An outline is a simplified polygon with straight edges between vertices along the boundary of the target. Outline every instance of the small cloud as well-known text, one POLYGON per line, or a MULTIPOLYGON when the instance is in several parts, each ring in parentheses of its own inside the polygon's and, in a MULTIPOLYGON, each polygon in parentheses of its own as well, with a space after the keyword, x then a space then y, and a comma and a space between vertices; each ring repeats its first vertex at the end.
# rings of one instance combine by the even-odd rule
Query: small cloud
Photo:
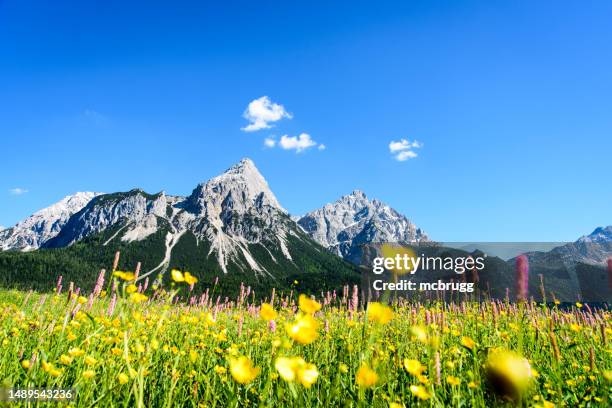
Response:
POLYGON ((326 145, 322 144, 319 144, 318 149, 318 150, 322 150, 321 151, 326 149, 326 145))
POLYGON ((242 116, 250 122, 250 124, 240 129, 246 132, 251 132, 271 128, 273 123, 285 118, 291 119, 293 115, 285 110, 284 106, 273 102, 267 96, 263 96, 250 102, 247 108, 242 116))
POLYGON ((10 189, 9 192, 12 195, 22 195, 29 192, 29 190, 17 187, 17 188, 10 189))
POLYGON ((299 153, 308 149, 316 146, 320 146, 312 139, 310 135, 306 133, 303 133, 298 136, 293 136, 283 135, 279 141, 279 145, 282 149, 287 150, 294 150, 299 153))
POLYGON ((411 142, 406 139, 402 139, 399 141, 391 141, 389 144, 389 151, 393 156, 395 160, 400 161, 405 161, 409 159, 416 158, 418 155, 414 150, 422 147, 424 145, 420 142, 415 140, 411 142))
POLYGON ((276 146, 276 140, 273 138, 269 137, 264 139, 264 145, 269 148, 272 148, 276 146))

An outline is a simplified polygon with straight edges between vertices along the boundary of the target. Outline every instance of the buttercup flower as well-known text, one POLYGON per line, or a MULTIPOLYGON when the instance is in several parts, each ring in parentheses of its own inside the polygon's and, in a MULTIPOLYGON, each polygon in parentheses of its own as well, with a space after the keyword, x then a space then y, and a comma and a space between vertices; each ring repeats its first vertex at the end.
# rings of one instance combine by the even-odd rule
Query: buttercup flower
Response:
POLYGON ((250 359, 246 356, 242 356, 235 359, 230 359, 230 372, 235 381, 241 384, 247 384, 251 382, 256 378, 260 371, 259 367, 254 367, 250 359))
POLYGON ((367 315, 369 320, 382 324, 388 323, 393 317, 393 311, 388 307, 378 302, 371 302, 368 304, 367 315))
POLYGON ((362 365, 359 369, 356 374, 356 382, 360 387, 365 388, 369 388, 377 384, 379 378, 377 373, 366 365, 362 365))
POLYGON ((305 313, 309 314, 313 314, 320 310, 321 308, 321 304, 314 300, 303 294, 301 294, 298 301, 300 310, 305 313))

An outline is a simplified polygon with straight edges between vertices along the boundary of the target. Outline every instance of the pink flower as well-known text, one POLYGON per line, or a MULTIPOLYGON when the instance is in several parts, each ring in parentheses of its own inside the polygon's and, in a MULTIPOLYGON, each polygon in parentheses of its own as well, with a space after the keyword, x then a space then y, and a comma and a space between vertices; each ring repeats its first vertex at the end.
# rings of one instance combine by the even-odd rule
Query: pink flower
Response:
POLYGON ((528 259, 526 255, 522 254, 517 257, 516 264, 516 273, 517 295, 517 300, 527 300, 528 294, 528 274, 529 268, 528 259))

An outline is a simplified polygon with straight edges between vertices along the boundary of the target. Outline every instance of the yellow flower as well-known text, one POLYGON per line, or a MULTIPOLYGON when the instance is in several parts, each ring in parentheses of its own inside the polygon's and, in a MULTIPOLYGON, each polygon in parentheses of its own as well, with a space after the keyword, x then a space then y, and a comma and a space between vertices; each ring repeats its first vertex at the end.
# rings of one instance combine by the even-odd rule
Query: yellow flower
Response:
POLYGON ((190 272, 185 272, 184 275, 184 281, 189 285, 193 285, 198 282, 198 279, 194 276, 189 273, 190 272))
POLYGON ((122 354, 123 352, 123 350, 118 348, 112 348, 111 351, 112 354, 117 356, 122 354))
POLYGON ((475 382, 471 381, 468 384, 468 388, 473 389, 477 388, 477 384, 475 382))
POLYGON ((474 340, 469 337, 465 336, 461 338, 461 345, 471 350, 473 350, 476 344, 474 340))
POLYGON ((57 369, 51 369, 49 372, 50 375, 54 377, 59 377, 62 373, 62 371, 57 369))
POLYGON ((235 381, 242 384, 247 384, 251 382, 256 378, 260 371, 260 369, 254 366, 249 358, 245 356, 242 356, 236 359, 230 359, 230 372, 235 381))
POLYGON ((145 352, 145 348, 141 343, 137 343, 134 348, 134 350, 138 353, 143 353, 145 352))
POLYGON ((356 382, 360 387, 367 388, 374 386, 378 381, 379 378, 377 373, 366 365, 362 365, 358 370, 356 374, 356 382))
POLYGON ((84 379, 88 380, 94 377, 95 375, 95 371, 91 370, 85 370, 82 375, 84 379))
POLYGON ((88 302, 88 298, 83 296, 79 296, 77 300, 79 304, 84 304, 88 302))
POLYGON ((189 357, 191 362, 194 363, 197 361, 198 355, 197 351, 193 350, 190 350, 189 353, 189 357))
POLYGON ((281 378, 288 382, 292 382, 297 379, 304 387, 309 388, 317 379, 319 374, 315 365, 307 363, 300 357, 279 357, 275 363, 275 367, 281 378))
POLYGON ((261 318, 268 321, 276 319, 278 313, 274 310, 273 306, 267 303, 263 303, 261 306, 260 313, 261 318))
POLYGON ((348 373, 349 369, 347 365, 343 363, 340 363, 339 368, 340 372, 344 373, 348 373))
POLYGON ((499 395, 508 397, 516 401, 529 387, 534 376, 528 360, 510 351, 504 350, 496 350, 491 352, 485 365, 485 369, 490 382, 493 388, 499 395))
POLYGON ((43 360, 41 364, 43 371, 48 372, 53 369, 53 365, 49 363, 48 362, 43 360))
POLYGON ((129 376, 124 373, 120 373, 117 377, 118 380, 121 385, 122 385, 126 384, 129 380, 129 376))
POLYGON ((447 379, 447 383, 451 385, 451 386, 455 386, 459 385, 461 381, 460 380, 459 378, 452 376, 448 376, 447 379))
POLYGON ((378 302, 370 302, 368 306, 367 313, 368 319, 375 322, 382 324, 386 324, 393 318, 393 314, 392 309, 378 302))
POLYGON ((129 272, 115 271, 114 273, 113 271, 113 276, 117 277, 125 281, 131 281, 135 279, 135 275, 133 272, 129 272))
POLYGON ((426 344, 428 341, 428 336, 425 328, 424 328, 420 326, 414 326, 410 328, 411 335, 416 338, 419 342, 426 344))
POLYGON ((226 373, 227 371, 227 369, 226 368, 222 366, 217 365, 214 367, 214 371, 218 374, 221 375, 226 373))
POLYGON ((303 294, 301 294, 298 301, 300 310, 308 314, 313 314, 320 310, 322 305, 315 300, 314 300, 303 294))
POLYGON ((90 356, 86 356, 84 359, 84 363, 89 366, 92 366, 96 364, 97 362, 98 361, 94 358, 90 356))
POLYGON ((146 295, 139 293, 132 293, 130 296, 130 301, 134 303, 141 303, 149 299, 148 298, 146 295))
POLYGON ((570 329, 575 332, 580 332, 581 328, 581 326, 575 323, 571 323, 573 324, 570 324, 570 329))
POLYGON ((72 358, 66 355, 61 355, 59 359, 61 364, 68 365, 70 365, 72 362, 72 358))
POLYGON ((576 302, 576 306, 579 308, 582 308, 583 306, 583 304, 579 302, 576 302))
POLYGON ((73 357, 78 357, 82 356, 85 352, 82 350, 78 348, 71 348, 68 352, 69 355, 73 357))
POLYGON ((136 285, 132 284, 131 284, 126 287, 126 292, 129 294, 135 293, 137 290, 137 289, 136 285))
POLYGON ((410 389, 411 393, 421 400, 426 400, 430 398, 431 396, 424 386, 422 386, 412 385, 411 384, 410 389))
POLYGON ((185 280, 185 278, 182 272, 176 269, 172 269, 174 270, 171 270, 171 275, 172 279, 176 282, 184 282, 185 280))
POLYGON ((318 335, 318 331, 319 323, 310 315, 306 315, 299 317, 297 321, 292 324, 286 324, 286 330, 289 336, 295 341, 302 344, 309 344, 313 342, 317 339, 318 335))
POLYGON ((405 408, 404 404, 393 402, 392 401, 389 405, 389 408, 405 408))
POLYGON ((30 368, 30 361, 26 360, 22 360, 24 361, 21 361, 21 364, 22 368, 26 369, 26 370, 30 368))
POLYGON ((419 376, 425 369, 418 360, 410 359, 404 359, 403 364, 407 372, 414 376, 419 376))

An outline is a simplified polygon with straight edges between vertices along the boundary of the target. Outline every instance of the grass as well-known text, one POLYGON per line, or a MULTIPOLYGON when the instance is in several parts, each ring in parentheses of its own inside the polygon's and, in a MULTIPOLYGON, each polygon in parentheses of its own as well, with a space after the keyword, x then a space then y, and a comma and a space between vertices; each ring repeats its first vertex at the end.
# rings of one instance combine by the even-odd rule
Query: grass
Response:
POLYGON ((566 310, 530 303, 485 302, 456 304, 395 302, 389 307, 379 304, 364 311, 363 301, 355 302, 346 288, 343 296, 328 295, 313 302, 303 296, 299 302, 292 293, 276 294, 264 309, 244 288, 241 296, 233 300, 204 295, 182 303, 176 301, 174 287, 145 294, 147 298, 130 295, 129 283, 118 282, 115 308, 110 295, 102 291, 87 298, 71 294, 0 291, 0 380, 3 387, 75 387, 77 396, 70 404, 79 407, 236 407, 243 406, 286 407, 345 406, 353 407, 450 406, 462 407, 527 406, 610 406, 612 359, 610 345, 610 312, 579 305, 566 310), (494 361, 501 352, 513 358, 494 361), (279 361, 278 357, 296 357, 279 361))

